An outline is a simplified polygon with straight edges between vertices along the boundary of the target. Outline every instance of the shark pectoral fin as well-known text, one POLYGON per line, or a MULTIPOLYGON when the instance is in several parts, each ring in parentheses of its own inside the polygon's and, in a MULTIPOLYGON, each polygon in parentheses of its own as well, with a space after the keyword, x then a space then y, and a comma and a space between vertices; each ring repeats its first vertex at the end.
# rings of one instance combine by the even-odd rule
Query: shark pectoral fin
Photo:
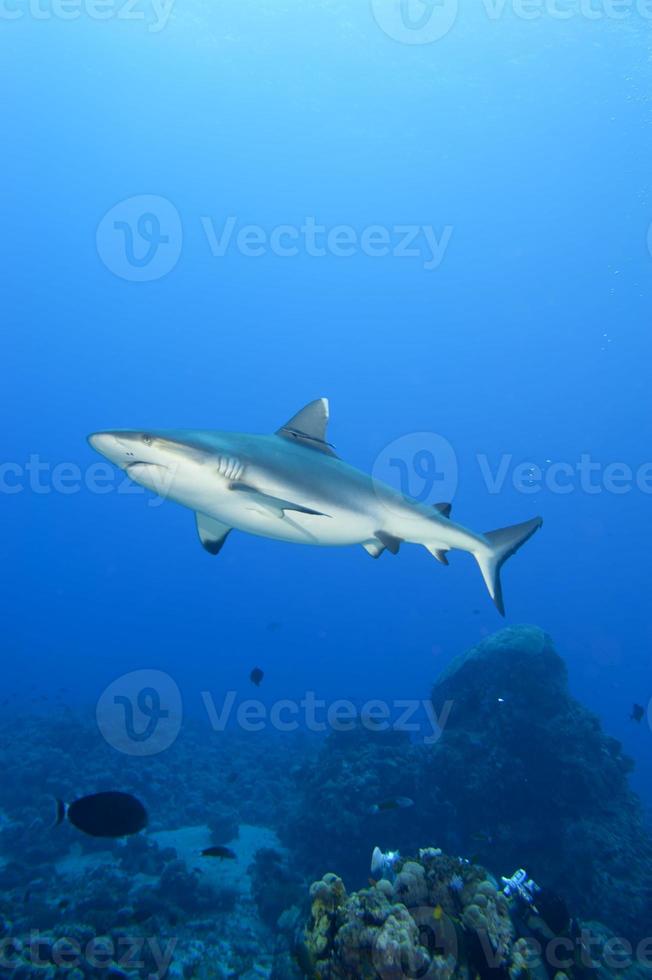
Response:
POLYGON ((385 545, 375 538, 362 543, 362 547, 375 559, 379 558, 380 556, 386 549, 385 545))
POLYGON ((449 562, 446 553, 449 549, 439 547, 435 545, 430 545, 426 544, 425 546, 429 553, 435 557, 439 562, 445 565, 449 565, 449 562))
POLYGON ((228 535, 232 528, 213 518, 201 513, 197 512, 196 517, 197 530, 201 542, 206 551, 213 555, 217 555, 221 549, 228 535))
POLYGON ((398 554, 402 539, 396 537, 384 531, 376 531, 375 536, 382 545, 391 553, 395 555, 398 554))
POLYGON ((441 515, 449 519, 451 514, 452 508, 452 504, 449 502, 443 502, 441 503, 437 503, 433 505, 434 509, 438 511, 441 515))
POLYGON ((276 432, 277 435, 290 441, 294 441, 328 455, 335 455, 333 448, 326 440, 326 432, 329 416, 329 406, 327 398, 320 398, 309 403, 276 432))
POLYGON ((253 509, 263 513, 270 514, 280 519, 284 518, 286 510, 309 515, 325 517, 330 516, 309 507, 267 494, 245 483, 235 482, 230 485, 230 490, 239 493, 247 495, 249 509, 253 509))

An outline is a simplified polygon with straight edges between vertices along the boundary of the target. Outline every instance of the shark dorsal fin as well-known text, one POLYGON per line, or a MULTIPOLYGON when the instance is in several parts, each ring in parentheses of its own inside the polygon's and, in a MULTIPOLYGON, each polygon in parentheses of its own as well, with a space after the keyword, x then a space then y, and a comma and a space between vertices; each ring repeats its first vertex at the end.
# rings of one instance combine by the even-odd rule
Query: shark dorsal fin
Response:
POLYGON ((311 402, 303 408, 278 430, 276 434, 289 440, 298 442, 309 447, 330 455, 335 455, 331 445, 326 440, 326 432, 329 416, 329 406, 327 398, 320 398, 311 402))

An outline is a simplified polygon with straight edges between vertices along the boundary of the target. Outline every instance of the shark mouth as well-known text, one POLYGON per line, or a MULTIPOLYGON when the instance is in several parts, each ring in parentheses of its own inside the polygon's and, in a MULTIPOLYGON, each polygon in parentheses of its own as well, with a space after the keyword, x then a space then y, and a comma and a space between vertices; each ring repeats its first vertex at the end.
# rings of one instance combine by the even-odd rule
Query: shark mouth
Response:
POLYGON ((158 469, 168 469, 160 464, 143 461, 137 461, 137 460, 128 463, 125 467, 125 472, 129 473, 131 469, 140 470, 149 468, 158 469))
POLYGON ((153 491, 161 496, 166 496, 170 488, 173 478, 167 466, 156 463, 150 463, 142 461, 134 461, 125 466, 125 473, 135 482, 153 491))

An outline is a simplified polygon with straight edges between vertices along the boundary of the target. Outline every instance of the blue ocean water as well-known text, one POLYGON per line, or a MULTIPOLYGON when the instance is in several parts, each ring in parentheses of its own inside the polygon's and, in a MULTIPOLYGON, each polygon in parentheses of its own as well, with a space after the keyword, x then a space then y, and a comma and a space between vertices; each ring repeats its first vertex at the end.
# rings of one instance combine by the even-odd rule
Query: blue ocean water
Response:
POLYGON ((191 512, 130 488, 117 473, 89 489, 101 460, 85 440, 90 432, 114 428, 273 431, 315 397, 330 400, 329 436, 341 458, 433 503, 441 482, 459 522, 481 531, 543 515, 544 527, 504 569, 507 624, 534 623, 550 633, 569 668, 571 688, 637 761, 632 785, 650 804, 650 727, 630 722, 631 703, 650 699, 649 513, 652 490, 650 388, 650 18, 642 4, 464 4, 272 0, 176 0, 168 6, 15 1, 0 12, 3 76, 3 308, 2 377, 3 678, 8 714, 55 713, 54 696, 76 708, 95 704, 109 683, 133 669, 163 670, 179 685, 187 715, 204 718, 201 691, 252 697, 249 672, 260 665, 266 678, 254 695, 268 705, 314 692, 325 701, 427 698, 433 681, 453 657, 503 626, 471 558, 456 553, 444 569, 422 548, 406 546, 374 563, 361 548, 317 549, 233 533, 216 559, 200 549, 191 512))

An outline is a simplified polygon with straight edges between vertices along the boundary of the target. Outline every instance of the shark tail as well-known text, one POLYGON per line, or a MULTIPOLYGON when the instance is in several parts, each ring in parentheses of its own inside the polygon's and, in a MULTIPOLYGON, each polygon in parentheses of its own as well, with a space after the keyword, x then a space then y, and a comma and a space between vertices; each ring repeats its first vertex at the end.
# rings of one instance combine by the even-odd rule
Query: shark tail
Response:
POLYGON ((543 522, 539 516, 523 523, 485 533, 484 537, 487 543, 486 547, 473 551, 489 593, 501 615, 505 615, 504 605, 500 575, 500 571, 505 561, 519 549, 541 526, 543 522))

